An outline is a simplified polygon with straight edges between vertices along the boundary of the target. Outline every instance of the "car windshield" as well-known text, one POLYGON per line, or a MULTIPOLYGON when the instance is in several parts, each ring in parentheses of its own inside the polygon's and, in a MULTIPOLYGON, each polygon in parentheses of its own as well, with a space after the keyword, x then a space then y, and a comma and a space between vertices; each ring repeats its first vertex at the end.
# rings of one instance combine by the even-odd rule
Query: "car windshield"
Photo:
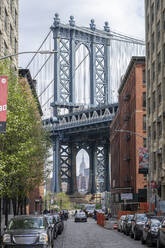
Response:
POLYGON ((144 215, 140 215, 138 216, 137 217, 137 221, 146 221, 147 219, 148 218, 144 215))
POLYGON ((79 216, 86 216, 85 213, 82 212, 81 214, 81 212, 76 214, 79 216))
POLYGON ((160 225, 160 221, 158 220, 152 220, 151 227, 159 227, 160 225))
POLYGON ((129 215, 128 218, 129 221, 133 219, 133 215, 129 215))
POLYGON ((53 222, 53 216, 48 216, 46 217, 49 224, 52 224, 53 222))
POLYGON ((44 229, 44 227, 43 218, 21 218, 19 219, 12 219, 9 223, 8 229, 10 230, 17 229, 44 229))

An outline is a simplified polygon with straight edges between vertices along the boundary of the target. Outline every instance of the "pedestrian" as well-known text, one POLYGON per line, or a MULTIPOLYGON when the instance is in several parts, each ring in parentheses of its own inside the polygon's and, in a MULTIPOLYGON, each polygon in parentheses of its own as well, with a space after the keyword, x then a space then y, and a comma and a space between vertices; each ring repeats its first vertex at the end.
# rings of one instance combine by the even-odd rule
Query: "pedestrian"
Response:
POLYGON ((48 214, 49 212, 46 208, 43 212, 43 214, 48 214))

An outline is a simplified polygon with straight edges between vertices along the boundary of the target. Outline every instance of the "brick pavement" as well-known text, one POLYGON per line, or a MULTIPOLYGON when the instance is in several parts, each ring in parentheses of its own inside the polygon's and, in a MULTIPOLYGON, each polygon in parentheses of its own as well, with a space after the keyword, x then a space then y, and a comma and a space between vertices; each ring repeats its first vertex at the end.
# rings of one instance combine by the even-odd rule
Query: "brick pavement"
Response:
POLYGON ((141 248, 146 246, 142 245, 140 241, 136 241, 125 235, 116 231, 117 230, 108 230, 102 227, 98 226, 94 220, 89 218, 87 223, 75 223, 73 219, 69 219, 69 220, 65 222, 65 227, 64 231, 61 236, 60 234, 58 237, 55 241, 55 248, 141 248))

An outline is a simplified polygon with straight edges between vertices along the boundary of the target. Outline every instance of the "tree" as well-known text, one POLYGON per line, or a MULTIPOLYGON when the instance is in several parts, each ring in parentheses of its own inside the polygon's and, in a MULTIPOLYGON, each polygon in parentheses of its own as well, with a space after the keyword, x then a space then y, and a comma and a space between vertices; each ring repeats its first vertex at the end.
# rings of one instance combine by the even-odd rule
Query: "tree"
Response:
POLYGON ((69 196, 62 192, 58 193, 55 197, 55 199, 57 206, 61 209, 70 209, 71 207, 71 203, 69 197, 69 196))
POLYGON ((36 100, 31 93, 25 80, 19 80, 17 73, 14 71, 9 63, 4 62, 0 64, 0 75, 8 75, 8 99, 7 122, 6 134, 0 134, 0 180, 1 196, 7 198, 17 199, 19 204, 34 187, 42 182, 44 174, 44 162, 47 156, 50 145, 49 137, 49 133, 44 130, 42 126, 40 117, 38 113, 37 104, 36 100))

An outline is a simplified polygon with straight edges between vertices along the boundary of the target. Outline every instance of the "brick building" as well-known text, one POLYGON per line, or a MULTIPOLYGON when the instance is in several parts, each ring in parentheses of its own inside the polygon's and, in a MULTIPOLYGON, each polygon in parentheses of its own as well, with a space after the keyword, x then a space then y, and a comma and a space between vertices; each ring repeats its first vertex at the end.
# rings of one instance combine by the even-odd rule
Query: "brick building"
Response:
POLYGON ((132 57, 131 61, 123 78, 119 90, 119 108, 115 118, 111 124, 110 128, 111 130, 110 142, 111 146, 111 182, 112 204, 112 211, 115 215, 119 209, 126 210, 136 209, 138 206, 138 202, 143 202, 147 201, 147 184, 146 175, 139 173, 139 147, 146 147, 146 93, 145 70, 145 57, 132 57), (122 197, 128 197, 127 204, 123 204, 122 197), (128 130, 126 131, 121 131, 122 130, 128 130))

